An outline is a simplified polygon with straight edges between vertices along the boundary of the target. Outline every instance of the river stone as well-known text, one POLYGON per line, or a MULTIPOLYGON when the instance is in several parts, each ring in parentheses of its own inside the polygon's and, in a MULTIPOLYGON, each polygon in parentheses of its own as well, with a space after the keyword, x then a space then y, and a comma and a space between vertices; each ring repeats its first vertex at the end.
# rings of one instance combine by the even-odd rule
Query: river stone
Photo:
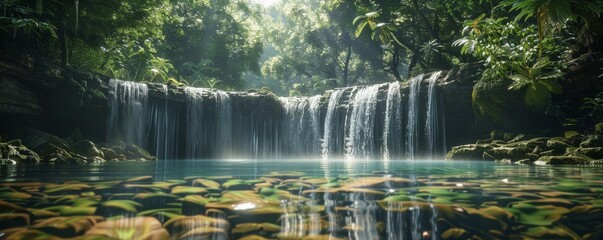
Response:
POLYGON ((98 149, 94 143, 88 140, 82 140, 78 142, 72 147, 72 148, 74 152, 84 156, 88 158, 92 158, 97 157, 104 158, 104 156, 103 152, 98 149))
POLYGON ((100 148, 101 152, 103 152, 104 155, 106 160, 126 160, 126 158, 125 154, 116 152, 112 149, 106 148, 100 148))
POLYGON ((352 179, 347 182, 342 183, 342 187, 350 189, 351 188, 363 188, 384 189, 394 189, 406 187, 416 184, 413 180, 409 179, 401 178, 379 177, 366 177, 364 178, 360 178, 352 179))
POLYGON ((590 164, 593 160, 588 158, 579 156, 542 156, 533 164, 540 165, 549 164, 554 165, 575 164, 590 164))
POLYGON ((54 158, 64 157, 67 158, 72 158, 72 156, 68 151, 63 148, 59 147, 52 143, 47 143, 40 152, 40 155, 43 161, 49 161, 54 158))
POLYGON ((32 228, 48 233, 55 236, 59 236, 64 238, 68 238, 75 237, 79 235, 82 235, 96 224, 104 220, 101 216, 76 216, 74 217, 56 217, 42 220, 35 223, 32 228))
POLYGON ((589 135, 587 138, 587 139, 580 143, 580 147, 584 148, 599 147, 603 147, 603 135, 589 135))
POLYGON ((543 227, 537 227, 529 228, 526 232, 522 234, 525 239, 583 239, 574 233, 570 230, 562 227, 555 227, 551 228, 542 226, 543 227))
POLYGON ((471 239, 471 235, 472 236, 469 232, 464 229, 460 228, 451 228, 445 231, 441 234, 441 238, 444 239, 448 240, 448 239, 452 240, 461 239, 471 239))
POLYGON ((129 200, 111 200, 100 203, 95 214, 100 215, 107 217, 119 215, 135 214, 138 212, 138 208, 142 208, 142 205, 136 202, 129 200))
POLYGON ((595 128, 595 133, 598 134, 603 134, 603 122, 599 122, 601 123, 597 123, 594 128, 595 128))
POLYGON ((0 166, 9 165, 16 165, 17 163, 17 162, 11 159, 0 159, 0 166))
POLYGON ((164 229, 159 221, 152 217, 135 217, 133 218, 125 218, 110 220, 96 224, 93 228, 86 232, 86 237, 101 236, 106 238, 127 239, 150 240, 165 240, 169 239, 169 233, 164 229))
MULTIPOLYGON (((164 226, 169 232, 173 234, 176 239, 182 239, 185 235, 189 234, 196 229, 203 228, 213 228, 218 229, 224 231, 230 229, 230 223, 223 219, 218 219, 205 216, 201 215, 197 215, 193 216, 182 216, 173 218, 167 221, 164 226)), ((203 233, 207 234, 214 231, 207 232, 203 231, 197 231, 194 235, 203 235, 203 233)))
POLYGON ((558 153, 561 153, 565 152, 566 149, 572 147, 572 146, 565 142, 557 139, 549 139, 546 144, 547 148, 553 150, 558 153))
POLYGON ((21 213, 0 213, 0 230, 9 228, 27 226, 30 224, 30 218, 29 214, 21 213))
POLYGON ((534 150, 526 147, 497 147, 488 152, 496 159, 511 159, 516 161, 517 160, 522 159, 526 157, 526 154, 530 153, 534 150))
POLYGON ((603 147, 593 147, 591 148, 578 148, 577 151, 578 153, 594 159, 603 159, 603 147))
POLYGON ((141 158, 147 160, 157 160, 157 158, 151 155, 149 152, 142 148, 138 146, 133 144, 128 144, 130 145, 126 145, 125 152, 126 158, 129 159, 136 159, 141 158))
POLYGON ((19 139, 18 139, 5 143, 0 143, 0 159, 11 159, 17 163, 28 164, 34 164, 39 163, 40 159, 39 155, 33 151, 24 146, 19 139))
POLYGON ((140 193, 134 196, 132 200, 139 203, 143 205, 143 210, 146 210, 162 208, 167 208, 168 204, 177 202, 178 196, 164 193, 160 193, 140 193))
POLYGON ((451 160, 482 160, 483 154, 484 152, 492 149, 492 146, 488 144, 471 144, 467 145, 463 145, 454 147, 446 154, 446 159, 451 160))

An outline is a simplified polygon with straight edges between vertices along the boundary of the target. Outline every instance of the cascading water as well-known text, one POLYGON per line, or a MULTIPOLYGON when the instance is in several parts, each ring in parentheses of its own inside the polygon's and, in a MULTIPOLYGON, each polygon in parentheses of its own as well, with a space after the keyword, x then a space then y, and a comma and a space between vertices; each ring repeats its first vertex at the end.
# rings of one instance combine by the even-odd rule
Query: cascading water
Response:
POLYGON ((179 149, 181 137, 180 136, 180 110, 178 105, 173 104, 168 101, 168 87, 165 85, 161 85, 161 92, 165 95, 150 102, 149 100, 147 122, 147 132, 149 139, 148 150, 160 159, 175 159, 180 158, 179 149))
POLYGON ((418 123, 420 116, 419 102, 420 92, 420 86, 424 75, 419 75, 409 80, 408 113, 406 131, 406 157, 410 160, 414 160, 416 154, 419 146, 419 132, 418 123))
POLYGON ((283 142, 288 153, 297 155, 316 154, 320 152, 320 138, 321 134, 320 127, 320 95, 308 98, 280 98, 282 104, 285 112, 283 126, 284 124, 284 137, 283 142))
POLYGON ((322 140, 321 146, 322 150, 322 155, 323 159, 328 159, 333 152, 337 146, 341 145, 337 136, 338 129, 340 126, 338 123, 338 111, 339 102, 342 96, 346 89, 337 89, 332 92, 329 98, 327 109, 326 117, 325 118, 323 131, 324 133, 322 140))
POLYGON ((107 142, 114 142, 121 140, 125 142, 142 146, 146 145, 145 129, 146 123, 146 118, 145 114, 148 97, 148 88, 146 84, 111 79, 109 83, 110 89, 108 101, 109 114, 107 124, 107 142))
POLYGON ((429 159, 433 158, 436 150, 437 142, 439 131, 438 110, 436 90, 437 81, 441 74, 441 72, 437 72, 432 74, 428 80, 429 84, 428 92, 426 116, 425 121, 426 122, 425 127, 426 149, 425 147, 426 157, 429 159))
POLYGON ((402 108, 401 93, 400 91, 401 87, 400 82, 389 83, 389 85, 387 93, 386 108, 383 130, 383 143, 382 147, 384 160, 389 160, 392 155, 397 156, 402 152, 403 141, 402 130, 402 108))
POLYGON ((354 95, 352 110, 349 116, 349 126, 346 141, 346 157, 349 158, 361 157, 367 159, 373 157, 374 151, 374 138, 373 133, 375 122, 377 99, 379 89, 379 85, 373 85, 361 89, 354 95))
POLYGON ((203 122, 204 113, 203 98, 203 94, 208 90, 200 88, 192 88, 188 87, 184 89, 187 97, 188 104, 187 113, 187 129, 185 153, 185 157, 188 159, 192 159, 201 158, 203 153, 203 139, 205 135, 204 131, 203 122))
POLYGON ((348 158, 414 159, 418 157, 432 158, 443 152, 444 144, 442 107, 437 92, 437 82, 441 74, 433 73, 427 80, 423 75, 412 78, 406 83, 394 82, 385 84, 335 89, 326 100, 322 96, 289 98, 284 97, 274 102, 273 97, 242 93, 228 93, 218 90, 194 88, 171 89, 164 85, 155 84, 151 85, 115 80, 110 81, 109 113, 107 137, 111 143, 119 139, 142 146, 161 159, 249 157, 253 158, 315 156, 321 155, 326 160, 335 156, 344 155, 348 158), (254 108, 253 101, 270 105, 268 109, 254 108), (421 92, 421 85, 428 91, 421 92), (247 103, 246 96, 253 100, 247 103), (149 98, 149 87, 153 92, 149 98))
POLYGON ((215 92, 216 104, 216 129, 217 129, 215 138, 216 140, 216 145, 214 151, 219 157, 224 157, 231 151, 232 143, 232 106, 231 99, 226 92, 218 90, 215 92))

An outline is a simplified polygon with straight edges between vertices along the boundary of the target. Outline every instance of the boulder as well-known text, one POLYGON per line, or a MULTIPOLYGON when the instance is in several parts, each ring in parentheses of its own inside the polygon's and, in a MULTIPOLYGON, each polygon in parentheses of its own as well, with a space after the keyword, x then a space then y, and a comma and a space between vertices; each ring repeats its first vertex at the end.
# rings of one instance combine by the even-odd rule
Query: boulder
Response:
POLYGON ((74 157, 68 152, 68 151, 63 148, 59 147, 52 143, 49 143, 44 146, 40 152, 41 159, 45 162, 52 162, 56 160, 57 158, 61 158, 70 159, 74 157))
POLYGON ((16 165, 17 163, 17 162, 11 159, 0 159, 0 166, 9 165, 16 165))
POLYGON ((97 157, 104 158, 104 156, 103 152, 98 149, 94 143, 88 140, 82 140, 78 142, 77 142, 72 148, 75 153, 82 155, 87 158, 92 158, 97 157))
POLYGON ((125 147, 125 155, 127 159, 137 159, 141 158, 147 160, 157 160, 157 158, 151 155, 149 152, 142 148, 133 144, 130 144, 125 147))
MULTIPOLYGON (((29 164, 34 163, 39 163, 40 159, 38 154, 24 146, 19 139, 17 139, 4 143, 0 143, 0 159, 9 159, 14 161, 17 163, 29 164)), ((5 161, 6 163, 11 162, 9 161, 5 161)))
POLYGON ((594 147, 590 148, 579 148, 575 151, 578 153, 589 157, 593 159, 603 159, 603 147, 594 147))
POLYGON ((549 139, 546 144, 547 148, 550 149, 555 150, 559 152, 565 152, 565 149, 572 147, 571 145, 564 141, 557 139, 549 139))
POLYGON ((576 164, 589 164, 594 160, 585 157, 579 156, 541 156, 537 161, 533 163, 539 165, 544 165, 548 164, 555 165, 576 164))
POLYGON ((599 147, 603 147, 603 135, 589 135, 587 138, 587 139, 580 143, 580 147, 584 148, 599 147))
POLYGON ((108 148, 101 148, 99 149, 104 155, 106 160, 126 160, 126 158, 125 154, 116 152, 112 149, 108 148))
POLYGON ((599 123, 598 122, 595 126, 595 133, 598 134, 603 134, 603 122, 599 123))
POLYGON ((446 159, 451 160, 483 160, 483 154, 484 152, 492 149, 492 146, 488 144, 471 144, 467 145, 463 145, 452 148, 447 154, 446 159))

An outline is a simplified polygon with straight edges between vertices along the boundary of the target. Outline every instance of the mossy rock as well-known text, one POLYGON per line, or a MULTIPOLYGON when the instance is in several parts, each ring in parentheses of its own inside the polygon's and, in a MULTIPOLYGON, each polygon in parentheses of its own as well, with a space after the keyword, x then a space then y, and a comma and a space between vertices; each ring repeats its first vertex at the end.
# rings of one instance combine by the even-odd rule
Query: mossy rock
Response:
POLYGON ((603 134, 603 122, 599 123, 597 123, 594 128, 595 128, 595 134, 603 134))
POLYGON ((40 155, 43 161, 49 162, 53 159, 60 158, 72 158, 72 156, 68 151, 63 148, 59 147, 54 144, 50 143, 47 143, 40 152, 40 155))
POLYGON ((31 222, 29 214, 21 213, 0 213, 0 230, 3 229, 11 228, 16 227, 24 227, 29 226, 30 222, 31 222))
POLYGON ((566 149, 571 148, 572 146, 566 142, 559 139, 549 139, 546 144, 547 148, 556 151, 554 152, 562 153, 566 151, 566 149))
POLYGON ((492 146, 488 144, 471 144, 467 145, 463 145, 454 147, 447 153, 446 158, 448 160, 483 160, 483 153, 487 151, 492 150, 492 146))
POLYGON ((149 240, 165 240, 169 239, 169 233, 163 228, 161 223, 156 219, 152 217, 136 217, 134 218, 123 218, 105 221, 97 224, 86 233, 86 237, 95 236, 100 236, 105 238, 149 240))
MULTIPOLYGON (((164 226, 172 235, 175 239, 214 239, 212 238, 206 238, 202 236, 210 235, 217 232, 221 234, 230 228, 230 223, 223 219, 218 219, 205 216, 201 215, 196 215, 194 216, 182 216, 173 218, 167 221, 164 226), (207 231, 201 231, 201 229, 209 230, 207 231)), ((216 239, 222 239, 221 237, 216 239)))
MULTIPOLYGON (((13 161, 19 164, 36 164, 40 162, 40 158, 38 154, 23 145, 20 139, 16 139, 5 143, 0 143, 0 159, 8 159, 13 161)), ((12 163, 11 161, 3 161, 7 164, 12 163)))
POLYGON ((125 154, 127 159, 137 159, 141 158, 147 160, 157 160, 157 158, 151 155, 149 152, 142 148, 138 146, 131 144, 130 144, 126 146, 125 150, 125 154))
POLYGON ((594 147, 590 148, 579 148, 575 151, 580 154, 588 157, 594 159, 603 159, 603 147, 594 147))
POLYGON ((56 217, 42 220, 35 223, 31 228, 38 230, 48 233, 55 236, 59 236, 64 238, 68 238, 75 237, 79 235, 82 235, 96 224, 104 220, 101 216, 76 216, 74 217, 56 217))
POLYGON ((589 135, 587 138, 587 139, 580 143, 580 147, 585 148, 599 147, 603 147, 603 135, 589 135))
POLYGON ((574 165, 585 164, 589 164, 593 161, 592 159, 580 156, 542 156, 533 164, 541 165, 545 164, 558 165, 574 165))
POLYGON ((104 153, 105 159, 110 160, 126 160, 126 158, 125 154, 116 152, 112 149, 106 148, 100 148, 100 151, 104 153))
POLYGON ((511 147, 504 146, 500 147, 496 147, 489 151, 487 152, 496 159, 510 159, 515 161, 526 158, 526 155, 534 151, 533 150, 533 149, 525 147, 511 147))
POLYGON ((73 151, 78 154, 82 155, 88 158, 98 157, 104 159, 104 155, 103 152, 98 149, 94 143, 88 140, 82 140, 73 145, 72 147, 73 151))

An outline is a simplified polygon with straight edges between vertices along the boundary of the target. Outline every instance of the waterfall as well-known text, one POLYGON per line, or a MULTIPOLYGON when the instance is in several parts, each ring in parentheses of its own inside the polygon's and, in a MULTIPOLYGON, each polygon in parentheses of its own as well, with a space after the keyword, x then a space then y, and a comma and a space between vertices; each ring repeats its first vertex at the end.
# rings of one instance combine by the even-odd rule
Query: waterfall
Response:
POLYGON ((217 117, 216 122, 216 143, 214 151, 219 157, 223 157, 231 151, 232 141, 232 106, 231 99, 226 92, 218 90, 215 92, 216 104, 216 112, 215 116, 217 117))
POLYGON ((147 130, 149 141, 147 148, 152 153, 160 159, 176 159, 181 157, 178 150, 180 139, 179 122, 180 113, 177 105, 172 104, 168 100, 168 89, 167 85, 161 85, 161 92, 165 95, 160 98, 155 99, 148 103, 147 130))
POLYGON ((284 135, 283 142, 288 153, 301 155, 310 154, 317 154, 320 150, 320 138, 321 134, 320 127, 320 96, 313 96, 315 97, 303 98, 288 98, 284 97, 280 98, 282 104, 285 111, 284 122, 284 135))
POLYGON ((400 88, 401 88, 400 82, 389 83, 389 85, 387 93, 386 108, 384 124, 382 150, 383 148, 383 156, 384 160, 389 160, 392 154, 396 155, 401 154, 403 141, 402 132, 402 104, 400 88))
POLYGON ((188 104, 187 113, 187 129, 185 153, 185 157, 188 159, 193 159, 202 157, 203 143, 204 145, 203 139, 205 135, 203 124, 204 111, 203 102, 203 93, 208 90, 200 88, 194 88, 188 87, 184 89, 187 97, 188 104))
POLYGON ((377 100, 379 85, 372 85, 361 89, 354 95, 352 110, 349 116, 349 122, 348 133, 346 139, 346 158, 362 157, 366 159, 373 157, 374 151, 374 145, 373 132, 375 125, 375 120, 377 100))
POLYGON ((436 150, 438 136, 439 132, 438 125, 439 121, 438 114, 438 110, 436 90, 437 81, 442 72, 436 72, 431 75, 428 81, 429 83, 426 116, 425 132, 426 142, 426 157, 429 159, 433 158, 436 150))
POLYGON ((322 155, 323 159, 328 159, 337 146, 339 146, 339 139, 336 134, 339 126, 338 122, 338 110, 339 102, 341 97, 345 91, 345 89, 337 89, 332 92, 329 98, 326 115, 324 123, 324 133, 321 146, 322 150, 322 155))
POLYGON ((148 98, 148 89, 146 84, 111 79, 109 83, 109 92, 108 102, 109 114, 107 124, 107 142, 114 142, 121 140, 127 143, 132 143, 141 146, 146 146, 146 141, 145 128, 146 124, 145 111, 148 98))
POLYGON ((408 113, 406 131, 406 155, 408 160, 414 160, 416 154, 419 146, 419 134, 418 123, 420 116, 419 102, 420 92, 420 85, 424 75, 419 75, 409 80, 408 113))
POLYGON ((111 80, 108 101, 107 141, 137 144, 161 159, 173 159, 230 158, 234 157, 249 158, 319 156, 326 160, 330 158, 343 155, 347 158, 415 159, 420 157, 433 158, 445 150, 444 120, 442 100, 437 91, 441 72, 435 72, 427 78, 423 75, 412 78, 406 83, 395 82, 384 84, 352 87, 333 90, 328 98, 324 99, 320 96, 308 97, 282 97, 277 100, 272 96, 252 93, 228 92, 212 89, 190 88, 174 88, 158 84, 148 84, 111 80))

